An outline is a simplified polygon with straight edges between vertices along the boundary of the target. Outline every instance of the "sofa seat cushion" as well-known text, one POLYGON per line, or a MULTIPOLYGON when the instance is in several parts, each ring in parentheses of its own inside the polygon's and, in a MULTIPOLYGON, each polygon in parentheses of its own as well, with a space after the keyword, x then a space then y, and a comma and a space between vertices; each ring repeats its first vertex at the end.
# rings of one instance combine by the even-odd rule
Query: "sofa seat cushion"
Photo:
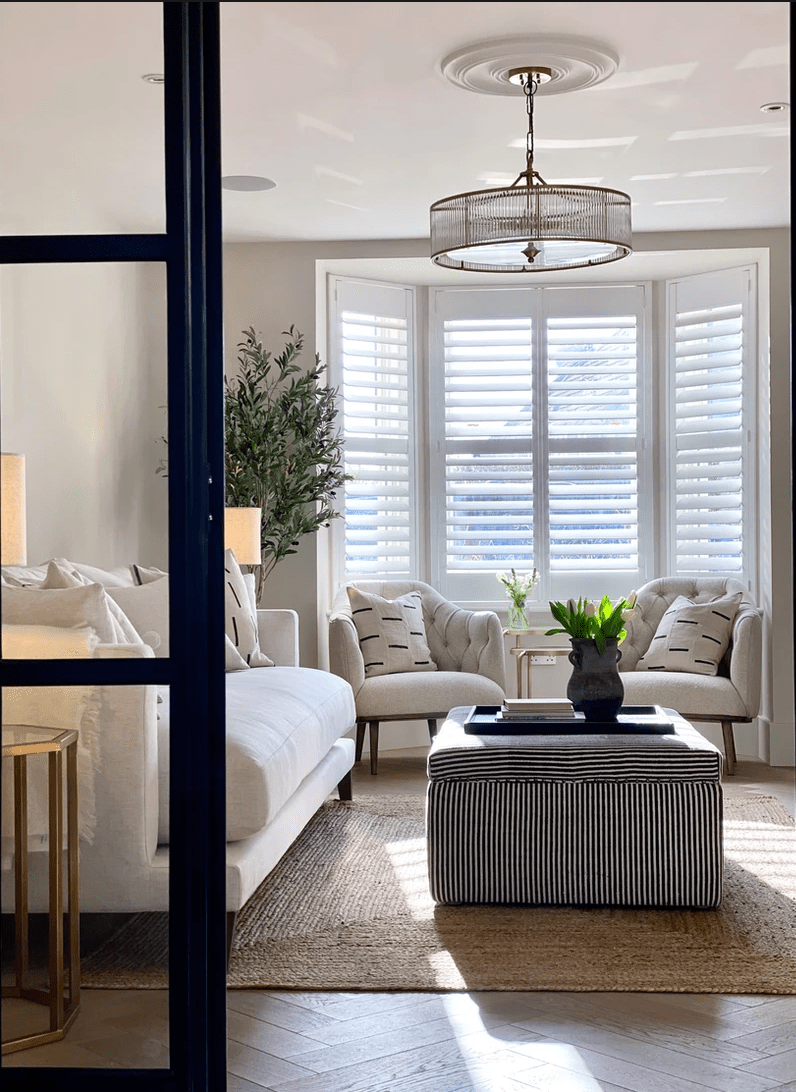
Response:
MULTIPOLYGON (((227 841, 234 841, 254 835, 269 823, 305 778, 327 754, 333 744, 355 724, 354 694, 347 682, 325 671, 296 667, 275 667, 260 671, 243 671, 226 675, 227 743, 227 841)), ((160 689, 165 701, 158 706, 159 784, 159 815, 158 844, 169 844, 169 708, 167 688, 160 689)))
POLYGON ((625 690, 624 705, 654 705, 677 710, 682 716, 714 714, 717 720, 719 716, 745 718, 747 714, 743 700, 730 680, 722 676, 713 677, 680 672, 628 671, 620 674, 625 690))
POLYGON ((360 719, 370 718, 389 721, 391 717, 403 717, 414 714, 422 719, 426 714, 439 713, 445 714, 455 706, 479 704, 503 704, 504 692, 496 682, 483 676, 461 671, 438 671, 431 673, 415 673, 386 675, 366 679, 357 694, 357 714, 360 719))

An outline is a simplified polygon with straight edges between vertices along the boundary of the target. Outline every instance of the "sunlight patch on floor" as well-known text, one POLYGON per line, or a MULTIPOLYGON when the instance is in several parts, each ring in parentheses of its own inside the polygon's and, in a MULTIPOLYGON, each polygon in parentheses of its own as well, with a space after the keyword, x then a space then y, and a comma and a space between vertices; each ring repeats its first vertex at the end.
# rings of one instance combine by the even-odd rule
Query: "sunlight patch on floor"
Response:
POLYGON ((404 840, 385 844, 385 848, 411 917, 418 921, 433 919, 434 905, 429 888, 425 838, 404 840))
POLYGON ((435 953, 431 953, 428 957, 431 967, 435 974, 438 984, 448 989, 466 989, 467 985, 460 972, 452 956, 448 951, 443 950, 435 953))
POLYGON ((724 820, 724 853, 726 858, 740 863, 746 871, 751 873, 773 889, 791 899, 796 899, 796 830, 778 824, 724 820))

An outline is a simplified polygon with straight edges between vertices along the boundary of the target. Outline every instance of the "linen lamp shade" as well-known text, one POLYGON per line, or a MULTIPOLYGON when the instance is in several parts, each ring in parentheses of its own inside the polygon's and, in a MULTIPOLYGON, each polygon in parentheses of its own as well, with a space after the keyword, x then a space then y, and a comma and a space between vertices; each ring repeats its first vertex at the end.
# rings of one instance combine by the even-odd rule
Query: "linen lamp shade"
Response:
POLYGON ((259 565, 261 561, 260 538, 261 508, 246 508, 226 507, 225 512, 225 549, 232 549, 240 565, 259 565))
POLYGON ((0 563, 4 565, 23 565, 27 564, 26 546, 25 459, 23 455, 12 453, 0 453, 0 563))

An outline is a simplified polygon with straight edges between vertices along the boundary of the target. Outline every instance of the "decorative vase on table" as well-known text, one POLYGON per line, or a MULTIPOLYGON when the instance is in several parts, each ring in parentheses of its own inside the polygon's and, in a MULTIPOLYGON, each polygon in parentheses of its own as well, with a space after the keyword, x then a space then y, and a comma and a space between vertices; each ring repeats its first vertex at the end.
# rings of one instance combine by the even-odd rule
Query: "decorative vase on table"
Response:
POLYGON ((529 629, 530 625, 525 599, 522 603, 512 602, 509 608, 508 619, 508 629, 521 631, 529 629))
POLYGON ((606 638, 604 652, 600 653, 594 638, 580 638, 570 637, 572 649, 568 657, 574 668, 567 687, 567 697, 572 703, 575 710, 584 712, 587 722, 616 720, 616 715, 624 701, 624 688, 618 669, 618 664, 622 654, 616 638, 606 638))

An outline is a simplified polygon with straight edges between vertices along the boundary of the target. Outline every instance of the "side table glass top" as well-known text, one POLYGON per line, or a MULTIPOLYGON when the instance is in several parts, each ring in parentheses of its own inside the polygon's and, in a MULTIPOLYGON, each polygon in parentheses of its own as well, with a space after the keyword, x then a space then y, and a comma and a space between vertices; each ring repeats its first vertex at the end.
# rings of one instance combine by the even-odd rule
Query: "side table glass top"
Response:
POLYGON ((61 750, 76 739, 79 734, 74 730, 67 730, 30 725, 2 724, 2 757, 10 757, 20 754, 45 753, 61 750))

